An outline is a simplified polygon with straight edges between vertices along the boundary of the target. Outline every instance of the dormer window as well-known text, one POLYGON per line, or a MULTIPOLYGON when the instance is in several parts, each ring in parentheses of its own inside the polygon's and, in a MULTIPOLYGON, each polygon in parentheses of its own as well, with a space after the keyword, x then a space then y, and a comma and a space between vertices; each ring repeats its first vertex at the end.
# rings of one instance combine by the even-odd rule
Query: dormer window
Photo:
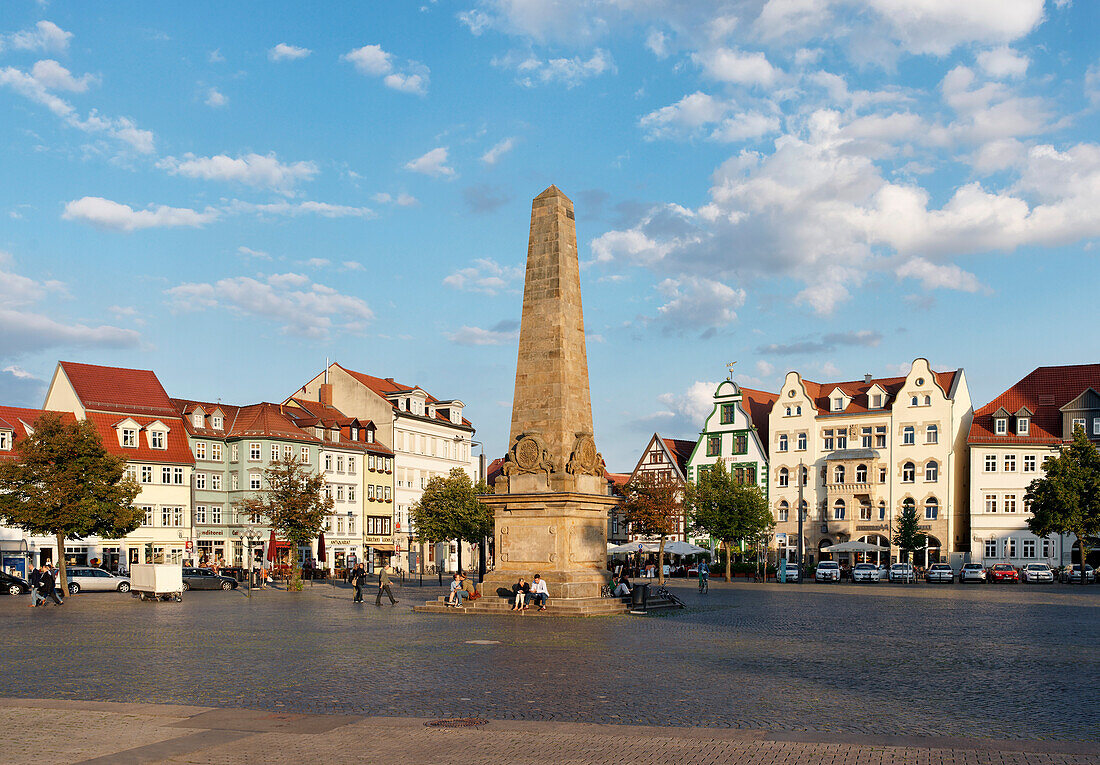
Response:
POLYGON ((204 416, 202 412, 196 412, 192 414, 192 423, 195 428, 204 428, 204 416))
POLYGON ((832 409, 835 412, 843 411, 844 407, 844 399, 841 397, 834 397, 832 401, 833 401, 833 405, 832 409))
POLYGON ((121 432, 121 443, 123 447, 136 448, 137 446, 137 430, 133 428, 123 428, 121 432))
POLYGON ((1006 435, 1008 431, 1008 423, 1007 418, 996 418, 994 421, 994 430, 996 435, 1006 435))
POLYGON ((351 441, 359 441, 359 431, 358 427, 351 427, 351 441))
POLYGON ((5 451, 9 451, 12 449, 13 441, 13 432, 8 430, 2 430, 0 433, 0 450, 5 451))
POLYGON ((165 432, 157 430, 148 432, 150 449, 166 449, 166 443, 165 432))
POLYGON ((882 394, 874 394, 871 396, 870 407, 877 409, 882 407, 882 394))
POLYGON ((374 432, 368 429, 366 432, 366 443, 374 443, 374 432))
POLYGON ((217 430, 223 430, 223 417, 216 414, 212 416, 212 427, 217 430))
POLYGON ((1028 417, 1018 417, 1016 423, 1016 431, 1017 435, 1023 435, 1025 436, 1029 434, 1030 420, 1028 417))

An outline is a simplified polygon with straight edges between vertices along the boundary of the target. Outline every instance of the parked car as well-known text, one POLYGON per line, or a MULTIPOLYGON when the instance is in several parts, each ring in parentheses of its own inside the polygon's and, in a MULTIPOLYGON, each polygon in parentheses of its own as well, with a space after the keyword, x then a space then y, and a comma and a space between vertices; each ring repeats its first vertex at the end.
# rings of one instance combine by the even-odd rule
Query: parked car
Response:
MULTIPOLYGON (((800 570, 797 562, 783 561, 782 564, 784 566, 785 576, 785 581, 789 583, 794 582, 799 582, 801 578, 800 574, 800 570)), ((778 578, 778 571, 777 573, 777 580, 778 578)))
POLYGON ((858 563, 853 568, 851 574, 852 581, 855 583, 864 582, 876 582, 880 581, 880 567, 872 563, 858 563))
POLYGON ((946 563, 934 563, 928 569, 925 576, 926 581, 930 583, 940 582, 941 583, 953 583, 954 579, 954 572, 950 565, 946 563))
MULTIPOLYGON (((1081 564, 1075 564, 1063 569, 1061 581, 1065 583, 1081 583, 1081 564)), ((1084 572, 1086 583, 1091 583, 1095 581, 1095 569, 1090 565, 1085 563, 1084 572)))
POLYGON ((1027 583, 1044 582, 1054 582, 1054 574, 1046 563, 1030 563, 1023 566, 1021 572, 1021 577, 1023 581, 1027 583))
POLYGON ((974 582, 986 582, 986 572, 984 567, 978 563, 965 563, 960 570, 958 576, 959 583, 974 582))
POLYGON ((238 584, 236 580, 231 577, 215 574, 212 569, 184 567, 182 573, 184 590, 231 590, 237 588, 238 584))
POLYGON ((817 564, 814 576, 816 582, 827 582, 827 581, 840 582, 841 570, 839 564, 835 561, 822 561, 817 564))
POLYGON ((82 591, 107 591, 130 592, 130 581, 128 577, 115 576, 104 570, 90 567, 68 567, 66 570, 68 582, 68 589, 70 594, 75 594, 82 591))
POLYGON ((916 582, 916 573, 914 567, 909 563, 896 563, 890 566, 889 577, 889 582, 902 582, 907 583, 912 582, 916 582))
POLYGON ((30 591, 30 587, 29 583, 22 579, 4 572, 0 572, 0 590, 6 591, 10 595, 16 595, 25 594, 30 591))
POLYGON ((1008 581, 1013 582, 1019 582, 1019 573, 1016 568, 1009 564, 1005 563, 998 563, 989 568, 987 572, 987 580, 992 583, 1004 582, 1008 581))

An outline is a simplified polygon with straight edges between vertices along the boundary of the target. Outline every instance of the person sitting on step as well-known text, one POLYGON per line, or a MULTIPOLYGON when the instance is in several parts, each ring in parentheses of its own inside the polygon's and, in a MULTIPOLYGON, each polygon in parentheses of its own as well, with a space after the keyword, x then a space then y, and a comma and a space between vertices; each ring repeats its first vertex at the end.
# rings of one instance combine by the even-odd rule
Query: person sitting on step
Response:
POLYGON ((542 579, 540 574, 535 574, 532 585, 533 594, 532 595, 533 600, 539 605, 538 611, 545 611, 549 595, 545 580, 542 579))
POLYGON ((526 609, 525 601, 530 592, 530 586, 521 575, 512 589, 514 598, 513 611, 526 609))

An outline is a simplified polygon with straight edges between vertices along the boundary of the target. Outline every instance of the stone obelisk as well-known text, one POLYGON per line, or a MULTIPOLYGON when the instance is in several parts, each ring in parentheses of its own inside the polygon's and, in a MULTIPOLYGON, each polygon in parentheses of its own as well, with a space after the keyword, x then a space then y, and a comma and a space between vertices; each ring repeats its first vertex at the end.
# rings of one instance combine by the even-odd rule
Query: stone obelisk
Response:
POLYGON ((602 459, 594 443, 573 203, 553 185, 533 199, 510 436, 510 448, 492 494, 481 499, 495 510, 496 569, 485 580, 484 591, 511 586, 520 575, 529 579, 537 572, 547 581, 552 601, 598 598, 604 578, 608 510, 619 501, 610 494, 602 459))

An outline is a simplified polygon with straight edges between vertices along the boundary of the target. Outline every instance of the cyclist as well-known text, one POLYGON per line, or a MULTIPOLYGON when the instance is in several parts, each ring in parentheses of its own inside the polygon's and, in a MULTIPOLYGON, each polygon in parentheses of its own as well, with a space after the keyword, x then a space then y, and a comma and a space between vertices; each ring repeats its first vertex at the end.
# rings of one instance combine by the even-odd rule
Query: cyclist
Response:
POLYGON ((709 576, 710 572, 708 563, 705 560, 699 563, 699 588, 701 592, 705 592, 709 590, 709 576))

